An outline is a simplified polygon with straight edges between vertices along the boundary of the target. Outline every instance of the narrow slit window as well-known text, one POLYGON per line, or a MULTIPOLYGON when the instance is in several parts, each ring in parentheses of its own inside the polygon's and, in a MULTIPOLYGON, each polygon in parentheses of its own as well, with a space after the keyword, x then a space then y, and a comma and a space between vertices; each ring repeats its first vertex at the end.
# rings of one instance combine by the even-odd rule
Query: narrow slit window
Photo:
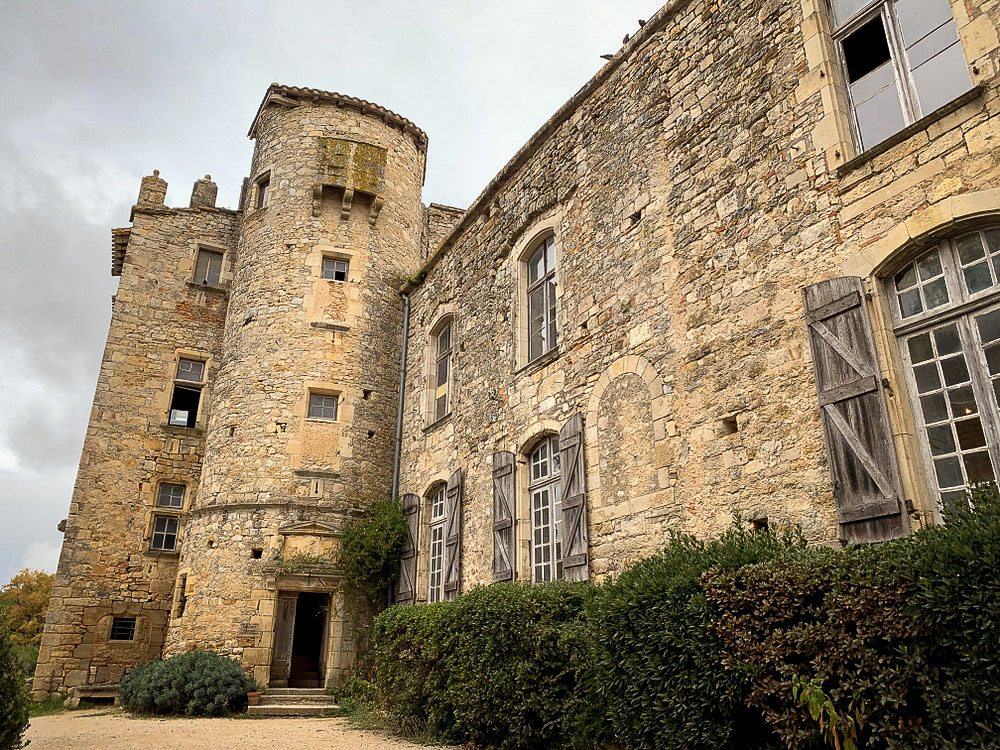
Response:
POLYGON ((131 641, 135 640, 136 623, 136 618, 128 618, 116 617, 113 618, 109 634, 109 640, 118 641, 131 641))
POLYGON ((322 263, 322 277, 329 280, 341 282, 345 282, 348 280, 349 266, 349 262, 345 260, 328 257, 324 257, 322 263))
POLYGON ((150 548, 155 551, 176 551, 179 524, 178 519, 173 516, 164 516, 158 515, 154 517, 153 533, 150 548))
POLYGON ((157 506, 166 508, 179 509, 183 509, 186 488, 184 485, 163 483, 159 485, 157 497, 157 506))
POLYGON ((333 421, 337 419, 339 396, 315 393, 309 395, 309 403, 308 414, 309 418, 333 421))
POLYGON ((556 296, 554 238, 550 236, 539 245, 528 258, 527 269, 528 361, 532 361, 556 347, 556 296))
POLYGON ((257 184, 257 195, 256 206, 258 209, 266 207, 269 201, 269 185, 270 183, 269 176, 260 180, 257 184))
POLYGON ((201 390, 197 388, 193 388, 175 385, 170 407, 168 423, 172 426, 190 428, 196 427, 197 422, 201 390))
POLYGON ((434 377, 434 421, 441 419, 450 412, 450 389, 452 362, 452 324, 449 322, 440 329, 435 338, 436 347, 434 377))

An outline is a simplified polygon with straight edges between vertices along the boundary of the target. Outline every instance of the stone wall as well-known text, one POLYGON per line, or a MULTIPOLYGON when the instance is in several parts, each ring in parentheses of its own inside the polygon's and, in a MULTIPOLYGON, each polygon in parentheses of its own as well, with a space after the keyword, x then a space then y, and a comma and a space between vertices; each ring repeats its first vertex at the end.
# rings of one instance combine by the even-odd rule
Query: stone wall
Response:
POLYGON ((184 514, 197 500, 203 453, 203 433, 209 410, 228 292, 191 284, 199 243, 231 251, 235 246, 238 214, 216 208, 172 209, 161 205, 167 184, 155 176, 146 178, 131 230, 117 230, 121 278, 70 509, 34 685, 38 698, 83 686, 118 682, 126 668, 160 656, 173 592, 178 553, 150 551, 152 517, 159 482, 185 484, 185 508, 181 515, 180 546, 185 544, 184 514), (198 426, 192 429, 167 426, 168 412, 179 353, 206 359, 206 380, 198 426), (138 618, 135 641, 108 640, 113 616, 138 618))
MULTIPOLYGON (((443 473, 464 469, 463 588, 491 581, 492 452, 510 449, 519 455, 518 578, 529 578, 525 455, 540 435, 554 432, 575 412, 585 413, 591 573, 601 577, 657 549, 669 528, 703 535, 721 532, 737 512, 779 526, 799 525, 813 543, 837 543, 837 525, 801 304, 803 286, 844 273, 874 274, 872 314, 880 314, 879 263, 908 247, 907 222, 924 211, 939 231, 956 223, 946 212, 962 200, 966 215, 998 204, 992 192, 960 197, 996 184, 997 2, 954 2, 954 11, 979 94, 873 157, 848 163, 855 155, 845 122, 825 3, 674 1, 666 5, 609 64, 541 129, 486 189, 427 266, 426 280, 409 286, 413 298, 402 490, 424 495, 443 473), (556 238, 559 352, 525 365, 522 253, 548 232, 556 238), (425 402, 428 330, 444 308, 456 315, 452 414, 440 423, 427 425, 425 402)), ((930 518, 927 487, 892 340, 882 332, 879 343, 897 398, 890 406, 907 498, 914 501, 914 524, 930 518)))

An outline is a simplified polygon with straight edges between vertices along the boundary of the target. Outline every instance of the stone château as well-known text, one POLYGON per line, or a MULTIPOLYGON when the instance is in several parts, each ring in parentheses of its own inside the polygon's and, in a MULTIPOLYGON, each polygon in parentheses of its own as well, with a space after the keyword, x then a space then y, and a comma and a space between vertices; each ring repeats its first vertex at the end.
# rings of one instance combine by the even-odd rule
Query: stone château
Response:
POLYGON ((965 502, 965 487, 994 478, 1000 465, 1000 2, 996 0, 670 0, 519 151, 466 210, 420 202, 428 137, 409 120, 370 102, 325 91, 274 84, 268 88, 249 132, 256 149, 237 209, 218 208, 210 177, 195 183, 189 207, 166 207, 164 179, 145 176, 128 227, 112 230, 112 274, 121 277, 72 502, 34 685, 36 696, 108 689, 137 663, 199 647, 230 654, 263 686, 334 685, 352 665, 357 604, 344 597, 330 556, 344 527, 369 501, 398 495, 412 530, 395 599, 403 604, 439 600, 497 581, 597 580, 658 549, 671 529, 710 536, 740 514, 757 527, 799 525, 814 544, 879 541, 940 522, 943 505, 965 502))

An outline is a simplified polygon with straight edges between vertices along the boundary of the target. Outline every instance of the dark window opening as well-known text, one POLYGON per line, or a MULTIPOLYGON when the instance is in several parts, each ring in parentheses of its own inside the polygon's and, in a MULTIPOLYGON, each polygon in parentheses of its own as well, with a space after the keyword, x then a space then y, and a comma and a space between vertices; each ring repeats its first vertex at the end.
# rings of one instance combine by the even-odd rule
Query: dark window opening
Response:
POLYGON ((372 394, 372 390, 363 390, 363 399, 366 400, 370 400, 372 394))
POLYGON ((368 430, 367 435, 367 436, 369 439, 373 438, 375 434, 374 430, 368 430))
POLYGON ((849 83, 853 83, 890 60, 890 50, 881 16, 876 16, 842 41, 845 63, 847 67, 849 83))
POLYGON ((259 548, 254 548, 251 553, 253 559, 261 559, 263 554, 263 549, 259 548))
POLYGON ((256 208, 263 208, 268 205, 269 197, 269 177, 264 179, 263 179, 258 183, 257 190, 257 195, 256 208))
POLYGON ((135 640, 136 618, 124 618, 114 617, 109 634, 109 640, 122 641, 131 641, 135 640))
POLYGON ((765 532, 769 530, 769 525, 767 517, 760 517, 762 518, 751 519, 750 523, 751 525, 751 529, 755 532, 765 532))
POLYGON ((176 548, 179 525, 178 518, 171 516, 154 516, 153 534, 150 546, 151 550, 162 551, 174 551, 176 548))
POLYGON ((183 616, 186 605, 186 587, 187 575, 185 574, 179 577, 177 603, 174 616, 175 618, 179 618, 183 616))
POLYGON ((739 429, 736 416, 722 418, 720 429, 720 433, 722 436, 731 435, 737 433, 739 429))
POLYGON ((196 426, 201 389, 175 386, 170 407, 169 424, 173 426, 192 428, 196 426))

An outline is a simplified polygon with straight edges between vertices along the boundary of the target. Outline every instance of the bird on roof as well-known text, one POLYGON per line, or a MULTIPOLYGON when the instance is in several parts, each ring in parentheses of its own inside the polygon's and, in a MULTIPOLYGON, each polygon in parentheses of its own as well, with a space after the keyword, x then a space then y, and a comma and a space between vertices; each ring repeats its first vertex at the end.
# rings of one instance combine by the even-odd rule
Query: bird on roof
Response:
POLYGON ((646 20, 642 19, 639 19, 638 22, 640 28, 644 27, 645 23, 646 25, 646 20))
POLYGON ((609 60, 613 59, 614 55, 615 54, 604 54, 600 56, 600 57, 605 60, 609 60))
POLYGON ((623 45, 628 43, 630 39, 631 38, 629 34, 625 34, 625 35, 622 42, 623 45))

